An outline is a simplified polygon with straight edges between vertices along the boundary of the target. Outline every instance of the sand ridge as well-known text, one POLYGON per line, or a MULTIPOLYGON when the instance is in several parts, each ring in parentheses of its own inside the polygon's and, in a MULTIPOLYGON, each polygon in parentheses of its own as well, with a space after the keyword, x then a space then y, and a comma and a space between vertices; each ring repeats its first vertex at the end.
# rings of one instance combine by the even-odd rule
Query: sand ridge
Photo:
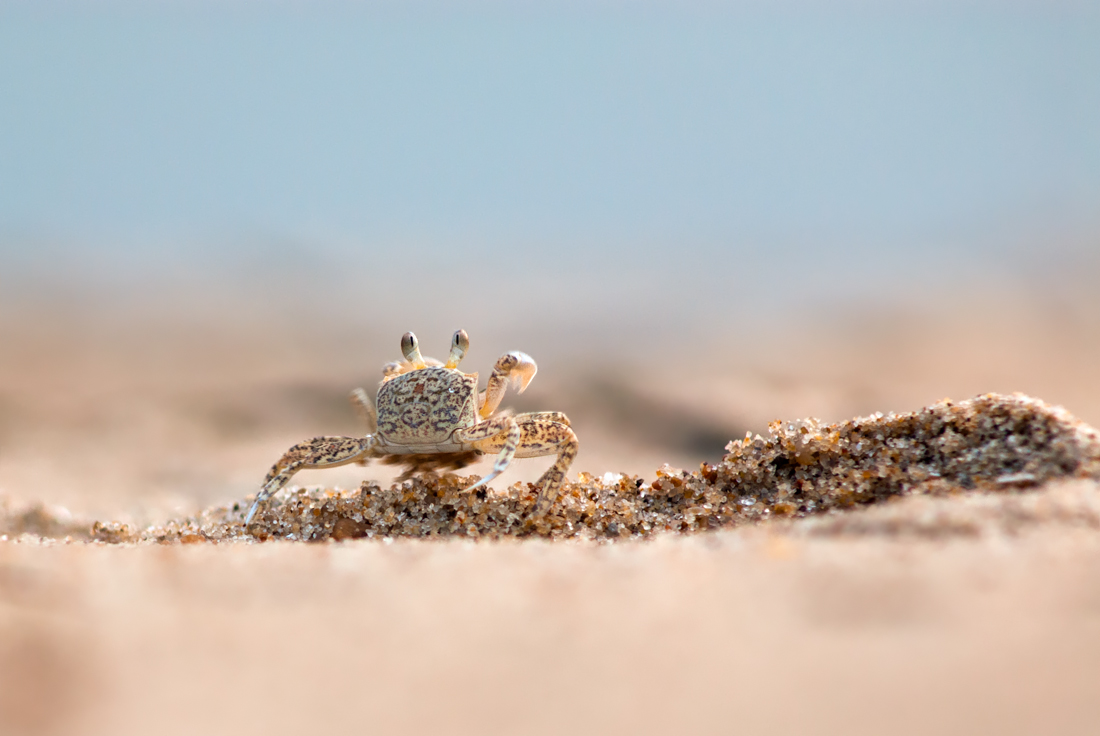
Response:
POLYGON ((916 412, 862 417, 827 426, 813 419, 772 423, 768 438, 757 435, 730 442, 724 459, 690 472, 663 465, 652 484, 634 476, 610 472, 598 477, 583 472, 564 486, 547 515, 534 514, 535 487, 521 482, 502 492, 464 492, 479 478, 429 474, 384 487, 368 481, 351 493, 322 488, 291 488, 267 503, 248 528, 242 524, 246 501, 210 508, 195 516, 137 529, 119 522, 79 522, 42 506, 7 507, 0 530, 8 534, 104 543, 164 543, 249 542, 275 539, 317 541, 361 538, 532 537, 622 540, 666 533, 686 533, 839 513, 911 495, 951 496, 969 492, 1008 493, 1073 478, 1100 479, 1100 433, 1063 410, 1027 396, 989 394, 961 402, 943 401, 916 412))

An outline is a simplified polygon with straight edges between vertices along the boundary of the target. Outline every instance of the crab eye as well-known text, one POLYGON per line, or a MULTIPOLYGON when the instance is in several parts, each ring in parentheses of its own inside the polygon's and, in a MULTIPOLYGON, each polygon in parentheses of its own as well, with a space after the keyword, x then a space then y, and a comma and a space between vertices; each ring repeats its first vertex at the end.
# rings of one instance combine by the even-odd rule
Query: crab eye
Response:
POLYGON ((410 361, 415 361, 417 351, 417 340, 415 336, 412 332, 407 332, 402 336, 401 343, 401 350, 406 359, 410 361))
POLYGON ((454 333, 452 341, 452 347, 461 349, 464 352, 469 348, 469 341, 467 333, 463 330, 460 329, 454 333))
POLYGON ((452 340, 452 345, 449 358, 445 366, 446 368, 453 369, 457 367, 465 355, 469 345, 468 336, 464 330, 459 330, 454 333, 452 340))

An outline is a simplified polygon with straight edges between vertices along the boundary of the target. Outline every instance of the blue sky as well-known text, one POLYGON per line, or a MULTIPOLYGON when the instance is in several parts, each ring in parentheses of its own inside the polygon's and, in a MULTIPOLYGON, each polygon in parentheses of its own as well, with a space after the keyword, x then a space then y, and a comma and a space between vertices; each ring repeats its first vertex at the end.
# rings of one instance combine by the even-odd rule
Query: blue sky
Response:
POLYGON ((195 296, 201 275, 222 274, 235 288, 249 281, 275 295, 290 275, 322 286, 330 298, 376 314, 407 293, 399 272, 425 286, 428 314, 446 297, 457 311, 477 309, 477 293, 504 284, 564 293, 579 313, 626 314, 643 298, 649 315, 693 315, 860 298, 879 302, 907 289, 929 294, 1008 271, 1025 280, 1064 243, 1095 252, 1100 230, 1100 12, 1083 5, 946 3, 870 9, 857 3, 711 6, 582 4, 470 5, 199 3, 0 5, 0 263, 11 287, 28 289, 57 276, 142 282, 167 270, 195 296), (454 279, 470 292, 456 302, 454 279))
POLYGON ((295 236, 462 238, 752 239, 922 239, 1016 228, 1030 221, 1089 222, 1100 203, 1100 14, 1072 11, 764 11, 599 10, 398 12, 373 6, 261 7, 243 4, 228 10, 214 6, 0 11, 0 234, 73 238, 295 236))

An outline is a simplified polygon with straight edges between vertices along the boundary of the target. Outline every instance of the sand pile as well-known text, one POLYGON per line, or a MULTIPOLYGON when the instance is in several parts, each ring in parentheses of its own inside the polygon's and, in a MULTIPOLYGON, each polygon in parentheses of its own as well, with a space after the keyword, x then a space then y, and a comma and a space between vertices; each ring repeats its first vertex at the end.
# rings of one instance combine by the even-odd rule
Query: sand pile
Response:
POLYGON ((1100 434, 1061 409, 1019 394, 1008 396, 990 394, 962 402, 944 401, 913 413, 868 416, 826 426, 813 419, 772 423, 767 439, 758 435, 729 443, 722 462, 690 472, 663 466, 652 484, 637 477, 609 472, 599 477, 579 472, 576 482, 566 483, 549 514, 533 515, 536 493, 532 484, 516 484, 503 492, 463 492, 479 477, 419 477, 385 488, 367 481, 357 492, 289 488, 270 500, 247 530, 242 522, 249 501, 209 509, 198 516, 140 530, 118 523, 96 523, 91 527, 51 517, 46 509, 34 508, 7 514, 4 531, 111 543, 144 542, 193 543, 279 539, 315 541, 386 537, 541 537, 611 540, 648 537, 662 532, 691 532, 756 523, 771 519, 817 516, 915 494, 950 495, 973 491, 1011 492, 1069 478, 1100 478, 1100 434))

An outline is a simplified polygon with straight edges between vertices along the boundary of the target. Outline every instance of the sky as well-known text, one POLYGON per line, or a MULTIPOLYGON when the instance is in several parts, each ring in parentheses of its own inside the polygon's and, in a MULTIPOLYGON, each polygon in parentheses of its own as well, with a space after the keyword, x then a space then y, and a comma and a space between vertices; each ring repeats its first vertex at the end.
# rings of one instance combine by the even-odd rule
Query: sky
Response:
POLYGON ((808 284, 829 263, 838 262, 851 279, 959 267, 960 252, 979 259, 1068 238, 1095 244, 1100 227, 1100 7, 1076 4, 898 4, 885 8, 857 3, 617 4, 240 3, 0 3, 0 257, 11 266, 38 252, 120 259, 152 269, 154 262, 242 253, 246 259, 300 258, 302 250, 386 259, 401 251, 448 266, 486 260, 490 269, 519 253, 545 253, 523 268, 558 265, 578 257, 615 262, 643 253, 655 264, 725 258, 770 274, 796 259, 808 284))

